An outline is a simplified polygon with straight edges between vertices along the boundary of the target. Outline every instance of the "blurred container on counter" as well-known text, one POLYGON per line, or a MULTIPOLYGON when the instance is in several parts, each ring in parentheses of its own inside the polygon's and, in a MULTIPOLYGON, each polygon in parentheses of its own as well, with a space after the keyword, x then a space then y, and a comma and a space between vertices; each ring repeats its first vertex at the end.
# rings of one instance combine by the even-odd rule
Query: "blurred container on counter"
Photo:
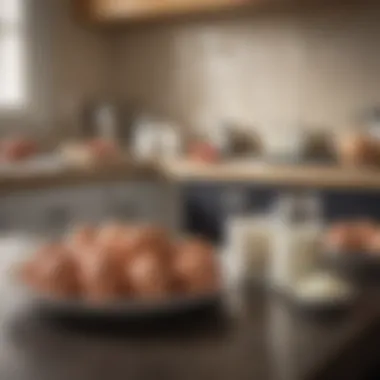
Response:
POLYGON ((183 139, 180 128, 178 125, 171 121, 146 114, 143 114, 135 120, 132 128, 133 130, 133 136, 131 149, 133 155, 137 160, 148 161, 163 159, 173 159, 177 157, 182 153, 183 145, 183 139))
POLYGON ((321 252, 320 247, 320 239, 322 231, 321 218, 321 208, 319 200, 315 194, 301 193, 285 194, 279 197, 272 214, 273 236, 271 240, 271 250, 270 281, 272 288, 285 293, 291 289, 296 281, 315 270, 319 264, 319 260, 321 252))
POLYGON ((264 148, 266 159, 272 161, 285 162, 289 162, 299 161, 302 156, 303 150, 304 136, 301 128, 289 126, 288 128, 283 128, 277 129, 275 134, 271 133, 267 135, 264 135, 264 148))
POLYGON ((336 158, 334 146, 334 142, 332 134, 325 130, 321 129, 310 129, 304 129, 302 133, 303 134, 302 149, 302 156, 303 160, 308 161, 315 161, 328 162, 335 161, 336 158))
POLYGON ((380 142, 372 137, 370 134, 364 131, 350 130, 338 136, 336 147, 339 160, 340 163, 346 166, 376 166, 380 164, 380 142))
POLYGON ((220 126, 220 130, 224 133, 226 143, 224 149, 225 153, 228 157, 237 158, 248 158, 255 157, 259 156, 262 152, 262 144, 261 139, 259 135, 255 130, 249 126, 245 126, 237 123, 224 123, 220 126))
POLYGON ((194 137, 189 146, 188 152, 189 158, 198 161, 209 162, 216 162, 225 159, 248 159, 258 157, 262 152, 262 144, 260 136, 254 129, 234 123, 219 123, 214 126, 206 127, 194 137))
POLYGON ((358 125, 364 126, 361 128, 364 129, 370 136, 380 140, 380 106, 376 106, 371 108, 364 111, 358 118, 358 125))
POLYGON ((122 146, 124 146, 129 142, 131 123, 133 119, 133 113, 130 108, 118 102, 109 100, 105 100, 103 101, 88 101, 83 107, 82 115, 80 124, 81 132, 81 137, 86 140, 91 139, 103 139, 115 141, 122 146))
POLYGON ((304 126, 298 126, 278 130, 275 136, 271 135, 266 136, 264 147, 267 159, 271 161, 298 163, 302 163, 306 161, 329 162, 334 161, 335 153, 333 139, 331 135, 320 128, 315 128, 304 126))
POLYGON ((270 255, 271 226, 270 221, 265 215, 259 215, 255 216, 237 216, 229 218, 226 224, 226 230, 225 253, 229 256, 230 260, 229 264, 236 276, 242 280, 265 282, 267 277, 268 262, 270 255))

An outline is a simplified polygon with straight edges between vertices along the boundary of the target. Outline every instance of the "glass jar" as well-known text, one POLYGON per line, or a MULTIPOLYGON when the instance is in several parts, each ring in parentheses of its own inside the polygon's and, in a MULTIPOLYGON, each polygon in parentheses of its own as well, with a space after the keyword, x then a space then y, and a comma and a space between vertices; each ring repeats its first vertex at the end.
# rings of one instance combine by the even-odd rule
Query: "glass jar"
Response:
POLYGON ((315 194, 309 193, 294 193, 288 194, 280 195, 276 203, 272 214, 273 226, 271 244, 271 260, 269 278, 272 287, 282 292, 287 292, 300 278, 316 269, 318 265, 320 251, 319 244, 321 233, 321 209, 319 199, 315 194))

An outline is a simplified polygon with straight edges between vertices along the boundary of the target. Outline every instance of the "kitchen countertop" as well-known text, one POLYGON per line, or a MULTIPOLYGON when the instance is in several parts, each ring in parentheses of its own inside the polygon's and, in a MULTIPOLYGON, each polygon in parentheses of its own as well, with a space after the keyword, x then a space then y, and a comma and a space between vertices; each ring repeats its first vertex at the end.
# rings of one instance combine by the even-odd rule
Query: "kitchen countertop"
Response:
POLYGON ((127 161, 116 164, 104 165, 100 165, 92 167, 76 167, 63 164, 54 167, 36 166, 21 165, 13 170, 11 167, 4 168, 0 168, 0 193, 7 193, 20 190, 29 190, 60 187, 85 184, 132 179, 133 180, 154 180, 163 179, 161 173, 154 164, 137 164, 127 161))
POLYGON ((289 307, 281 300, 258 289, 247 291, 243 298, 233 298, 235 302, 225 309, 217 306, 174 317, 150 320, 112 320, 107 323, 58 321, 46 318, 26 307, 22 298, 16 297, 12 285, 3 279, 7 269, 17 258, 22 240, 2 239, 0 246, 1 261, 0 314, 0 377, 6 379, 31 380, 102 380, 198 379, 213 380, 245 379, 274 380, 363 379, 362 374, 378 362, 380 354, 376 347, 380 336, 380 293, 375 290, 367 290, 350 311, 333 319, 319 319, 304 315, 289 307))
POLYGON ((258 161, 236 160, 214 164, 207 164, 180 160, 178 161, 164 164, 162 167, 167 177, 175 181, 198 182, 250 182, 259 184, 270 185, 305 187, 336 188, 345 189, 371 189, 376 190, 380 189, 380 169, 363 167, 355 168, 347 168, 332 164, 312 164, 308 163, 302 164, 277 164, 258 161))
POLYGON ((358 372, 352 379, 362 379, 363 372, 369 369, 380 359, 375 346, 380 336, 379 313, 371 306, 373 299, 369 298, 359 307, 337 321, 321 322, 294 315, 280 304, 260 294, 251 295, 243 313, 230 319, 223 317, 216 308, 166 320, 146 322, 110 322, 113 327, 102 325, 96 329, 94 323, 55 323, 24 311, 1 325, 2 338, 1 343, 0 374, 14 373, 20 380, 50 380, 69 379, 73 380, 100 379, 114 380, 121 379, 141 380, 150 379, 226 379, 294 380, 313 379, 351 379, 348 374, 358 372), (372 350, 372 358, 367 351, 370 346, 372 350))
POLYGON ((92 167, 76 167, 64 165, 53 167, 23 166, 5 170, 0 167, 0 193, 8 193, 14 191, 39 189, 59 187, 124 180, 148 180, 163 181, 171 183, 213 182, 226 183, 237 182, 279 186, 302 187, 313 187, 333 189, 357 189, 376 190, 380 189, 380 170, 365 168, 345 168, 334 165, 320 164, 278 164, 255 161, 232 161, 215 164, 208 164, 178 160, 174 162, 149 163, 143 164, 139 163, 125 162, 117 164, 92 167))

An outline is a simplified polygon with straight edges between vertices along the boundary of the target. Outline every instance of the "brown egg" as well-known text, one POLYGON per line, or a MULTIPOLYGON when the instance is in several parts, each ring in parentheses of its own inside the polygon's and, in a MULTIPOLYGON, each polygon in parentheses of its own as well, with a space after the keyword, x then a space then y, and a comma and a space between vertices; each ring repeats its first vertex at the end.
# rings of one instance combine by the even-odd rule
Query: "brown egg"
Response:
POLYGON ((124 257, 124 260, 130 261, 133 257, 141 252, 148 251, 157 255, 162 259, 169 259, 173 251, 173 245, 166 230, 159 228, 147 226, 124 226, 122 231, 113 242, 114 242, 111 246, 113 250, 119 252, 122 257, 124 257))
POLYGON ((371 254, 380 255, 380 229, 378 229, 371 235, 371 239, 367 241, 367 251, 371 254))
POLYGON ((18 277, 23 283, 35 288, 39 287, 38 286, 37 269, 37 262, 35 258, 34 259, 27 261, 23 263, 18 267, 17 266, 17 270, 16 274, 18 277))
POLYGON ((40 253, 35 262, 32 268, 33 272, 32 277, 33 275, 32 285, 46 292, 59 296, 69 297, 78 295, 79 290, 78 271, 76 266, 70 255, 64 247, 57 247, 49 253, 46 251, 40 253))
POLYGON ((143 251, 134 257, 130 264, 125 267, 125 277, 128 278, 132 290, 134 295, 145 298, 161 298, 166 296, 170 292, 171 282, 171 277, 167 267, 163 263, 158 254, 154 251, 143 251))
POLYGON ((180 243, 178 250, 178 254, 176 257, 176 261, 180 267, 182 267, 187 273, 189 269, 197 271, 198 269, 214 265, 214 252, 213 248, 210 244, 206 242, 201 239, 192 239, 187 241, 180 243))
POLYGON ((85 297, 92 301, 105 301, 120 297, 123 291, 120 281, 120 275, 121 269, 110 256, 103 250, 86 255, 86 259, 82 261, 80 268, 80 279, 84 292, 85 297))
POLYGON ((67 241, 67 245, 72 247, 76 250, 79 250, 83 248, 91 246, 95 243, 97 234, 97 229, 89 225, 82 225, 80 226, 76 226, 73 230, 69 235, 67 241))
POLYGON ((364 250, 373 239, 374 235, 376 235, 377 231, 376 224, 374 223, 370 220, 360 220, 354 223, 354 225, 355 233, 358 241, 360 241, 360 243, 364 250))
POLYGON ((113 257, 113 260, 117 261, 120 265, 124 265, 124 262, 129 260, 135 249, 134 239, 135 239, 134 235, 135 233, 134 229, 117 223, 110 223, 103 227, 100 231, 97 240, 97 246, 105 251, 109 255, 113 257))
POLYGON ((193 239, 181 244, 177 253, 174 259, 174 265, 173 269, 176 276, 177 281, 182 285, 182 289, 187 292, 205 292, 215 290, 219 284, 219 270, 214 256, 214 252, 211 245, 199 239, 193 239))
POLYGON ((164 228, 160 228, 156 227, 147 226, 140 229, 140 236, 137 242, 137 246, 136 250, 139 251, 151 250, 152 252, 156 254, 163 260, 167 262, 171 260, 173 253, 175 249, 174 245, 168 232, 164 228))
POLYGON ((341 223, 333 226, 328 232, 325 241, 326 246, 329 250, 337 252, 360 252, 365 248, 365 244, 363 240, 365 236, 364 232, 356 229, 355 225, 351 223, 341 223))
POLYGON ((99 232, 96 241, 99 246, 110 248, 114 246, 115 242, 119 237, 124 235, 124 229, 122 225, 116 222, 109 222, 105 224, 99 229, 99 232))

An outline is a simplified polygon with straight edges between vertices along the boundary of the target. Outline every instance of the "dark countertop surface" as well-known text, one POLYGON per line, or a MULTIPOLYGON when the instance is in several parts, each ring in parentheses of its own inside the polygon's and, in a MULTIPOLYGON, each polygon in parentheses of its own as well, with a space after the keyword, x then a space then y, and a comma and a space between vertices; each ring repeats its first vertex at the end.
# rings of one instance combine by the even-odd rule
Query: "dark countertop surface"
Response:
POLYGON ((53 380, 68 379, 72 380, 103 379, 109 380, 192 379, 227 379, 295 380, 300 379, 362 379, 363 373, 373 365, 380 356, 372 347, 380 336, 378 297, 367 292, 349 312, 327 319, 303 314, 285 305, 282 301, 255 290, 235 305, 233 314, 224 312, 217 306, 174 317, 146 320, 122 320, 73 322, 48 318, 24 308, 8 308, 3 302, 0 347, 0 378, 23 380, 53 380), (371 348, 370 355, 362 350, 371 348))
POLYGON ((0 238, 0 380, 11 380, 161 380, 214 380, 253 380, 317 380, 322 379, 367 380, 364 375, 379 363, 380 355, 377 345, 380 339, 380 292, 375 288, 366 287, 353 306, 341 314, 322 317, 302 313, 278 297, 256 288, 237 292, 225 302, 183 314, 139 319, 116 318, 107 320, 85 319, 75 321, 54 318, 39 313, 28 305, 25 297, 10 280, 9 271, 15 263, 23 259, 30 248, 30 240, 19 237, 0 238))

